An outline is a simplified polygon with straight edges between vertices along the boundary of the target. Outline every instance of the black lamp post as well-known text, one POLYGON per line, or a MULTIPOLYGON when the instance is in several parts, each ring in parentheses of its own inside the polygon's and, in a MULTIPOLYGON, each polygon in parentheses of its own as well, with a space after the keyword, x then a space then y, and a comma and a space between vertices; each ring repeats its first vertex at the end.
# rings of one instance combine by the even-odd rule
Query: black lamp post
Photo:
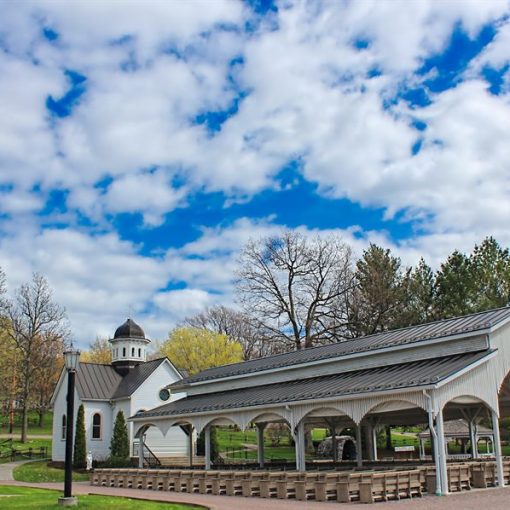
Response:
POLYGON ((77 505, 77 498, 72 496, 72 467, 73 445, 73 432, 74 410, 75 377, 80 355, 80 351, 73 349, 72 344, 70 348, 64 352, 65 367, 67 371, 68 378, 67 401, 66 426, 65 459, 65 470, 64 497, 58 498, 59 505, 64 506, 73 506, 77 505))

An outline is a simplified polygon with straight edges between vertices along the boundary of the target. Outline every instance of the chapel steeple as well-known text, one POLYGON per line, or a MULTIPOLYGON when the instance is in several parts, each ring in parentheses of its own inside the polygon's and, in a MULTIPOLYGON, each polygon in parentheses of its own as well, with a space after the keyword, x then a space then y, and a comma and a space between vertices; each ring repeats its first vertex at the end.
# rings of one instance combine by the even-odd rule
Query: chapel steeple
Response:
POLYGON ((135 366, 146 361, 146 350, 147 346, 151 341, 145 337, 144 330, 129 317, 126 322, 117 328, 113 338, 109 340, 112 352, 112 364, 115 369, 120 375, 124 376, 135 366))

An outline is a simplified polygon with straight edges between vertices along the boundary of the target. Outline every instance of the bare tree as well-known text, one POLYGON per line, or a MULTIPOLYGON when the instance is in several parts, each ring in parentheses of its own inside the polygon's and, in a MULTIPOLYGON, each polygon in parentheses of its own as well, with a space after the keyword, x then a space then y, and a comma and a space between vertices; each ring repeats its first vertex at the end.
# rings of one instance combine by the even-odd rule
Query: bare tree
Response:
POLYGON ((251 317, 241 311, 223 306, 209 307, 202 312, 193 316, 184 319, 184 325, 207 330, 226 335, 232 340, 239 342, 243 349, 243 355, 245 360, 263 357, 264 356, 277 353, 275 342, 270 341, 271 337, 262 325, 255 323, 251 317))
POLYGON ((39 372, 38 364, 55 345, 64 342, 68 335, 67 323, 64 309, 53 301, 52 292, 47 281, 42 275, 35 273, 31 281, 22 285, 16 292, 14 299, 8 303, 7 310, 9 323, 8 332, 18 349, 21 357, 20 364, 20 395, 22 415, 22 422, 21 441, 25 442, 27 438, 29 402, 31 397, 31 390, 39 372))
POLYGON ((291 345, 296 349, 307 348, 317 344, 337 341, 347 323, 346 303, 353 286, 353 275, 350 248, 335 236, 310 238, 298 232, 285 231, 281 235, 248 242, 240 256, 240 267, 237 273, 237 292, 246 314, 278 338, 291 345))

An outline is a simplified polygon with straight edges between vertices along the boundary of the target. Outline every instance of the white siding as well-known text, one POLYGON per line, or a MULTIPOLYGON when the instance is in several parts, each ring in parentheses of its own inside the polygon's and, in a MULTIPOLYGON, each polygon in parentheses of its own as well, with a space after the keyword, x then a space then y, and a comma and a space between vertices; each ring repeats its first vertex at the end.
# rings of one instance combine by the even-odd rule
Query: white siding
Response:
POLYGON ((113 428, 112 419, 112 408, 109 402, 105 401, 84 401, 85 415, 86 442, 87 452, 92 452, 93 459, 104 460, 110 455, 110 447, 113 428), (94 413, 98 413, 102 416, 101 439, 92 439, 92 422, 94 413))
MULTIPOLYGON (((159 393, 162 388, 180 379, 179 377, 168 363, 162 363, 132 396, 131 401, 131 415, 133 415, 141 409, 148 410, 178 399, 183 394, 171 395, 170 401, 164 402, 159 397, 159 393)), ((188 442, 187 435, 178 427, 174 427, 169 430, 165 436, 157 429, 152 427, 147 431, 146 438, 146 443, 156 456, 186 455, 188 448, 188 442)), ((133 423, 130 423, 130 437, 132 442, 133 423)))
MULTIPOLYGON (((62 439, 62 417, 67 411, 67 401, 66 397, 67 393, 67 373, 65 373, 62 379, 62 382, 55 397, 53 411, 52 448, 51 457, 53 461, 65 461, 65 440, 62 439)), ((81 402, 76 391, 75 392, 75 405, 73 423, 76 424, 76 417, 79 406, 81 402)))

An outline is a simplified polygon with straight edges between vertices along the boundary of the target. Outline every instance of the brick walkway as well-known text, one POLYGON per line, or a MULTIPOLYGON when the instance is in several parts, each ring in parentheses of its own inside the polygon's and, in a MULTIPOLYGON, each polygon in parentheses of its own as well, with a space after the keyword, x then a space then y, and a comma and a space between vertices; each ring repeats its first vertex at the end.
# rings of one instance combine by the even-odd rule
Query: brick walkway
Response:
MULTIPOLYGON (((309 501, 303 502, 287 500, 217 496, 143 490, 110 488, 90 486, 87 482, 73 483, 73 493, 77 495, 82 494, 94 494, 129 497, 130 498, 202 505, 212 510, 277 510, 281 509, 312 510, 325 510, 329 505, 346 510, 352 510, 359 504, 339 504, 335 502, 323 503, 309 501)), ((510 487, 499 489, 473 490, 445 497, 427 496, 420 499, 406 500, 376 504, 375 510, 448 510, 508 510, 510 506, 510 487)), ((62 490, 62 484, 47 483, 33 484, 14 482, 0 481, 0 484, 26 486, 62 490)))

